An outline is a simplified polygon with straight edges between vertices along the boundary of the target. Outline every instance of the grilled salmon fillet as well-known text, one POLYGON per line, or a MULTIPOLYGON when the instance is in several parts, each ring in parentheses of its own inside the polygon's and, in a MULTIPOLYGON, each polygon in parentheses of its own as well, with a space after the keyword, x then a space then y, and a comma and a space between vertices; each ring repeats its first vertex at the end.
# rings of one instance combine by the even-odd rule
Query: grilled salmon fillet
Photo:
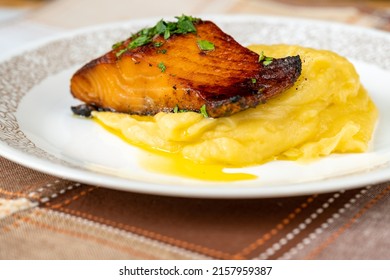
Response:
POLYGON ((301 74, 301 61, 299 56, 272 59, 256 53, 242 46, 212 22, 191 18, 192 27, 186 32, 169 34, 169 23, 162 22, 152 30, 160 29, 153 37, 142 35, 151 32, 152 28, 139 32, 128 39, 115 45, 111 51, 88 63, 76 72, 71 79, 71 92, 73 96, 94 108, 132 114, 153 115, 159 112, 171 112, 179 110, 200 112, 201 108, 211 117, 224 117, 254 107, 291 87, 301 74))

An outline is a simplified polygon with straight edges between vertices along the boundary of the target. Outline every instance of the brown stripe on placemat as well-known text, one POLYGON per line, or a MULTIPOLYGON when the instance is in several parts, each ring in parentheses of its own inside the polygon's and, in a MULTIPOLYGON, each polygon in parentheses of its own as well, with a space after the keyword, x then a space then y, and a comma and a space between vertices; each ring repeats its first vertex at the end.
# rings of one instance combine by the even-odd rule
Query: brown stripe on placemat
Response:
MULTIPOLYGON (((362 215, 349 227, 331 243, 319 254, 316 255, 315 259, 361 259, 384 258, 388 259, 389 255, 385 247, 388 247, 387 236, 387 228, 385 220, 387 215, 384 210, 390 201, 390 194, 385 194, 387 199, 381 198, 380 203, 376 203, 376 205, 383 208, 373 207, 362 215), (374 247, 377 243, 381 244, 379 249, 374 247), (381 221, 383 217, 383 224, 381 221)), ((367 186, 361 189, 351 197, 342 205, 329 217, 316 227, 307 231, 307 235, 302 240, 278 257, 278 259, 305 259, 309 253, 313 251, 338 231, 374 198, 384 191, 389 184, 379 184, 372 186, 367 186)), ((257 257, 264 258, 264 253, 257 257)), ((279 240, 280 245, 283 240, 279 240)))
POLYGON ((0 174, 0 186, 1 194, 5 196, 10 196, 7 198, 13 198, 11 194, 17 194, 14 196, 22 196, 26 195, 31 191, 41 187, 45 185, 58 179, 58 178, 35 171, 32 170, 10 161, 0 156, 0 168, 2 172, 0 174))
POLYGON ((374 196, 367 200, 353 216, 343 224, 318 246, 309 252, 305 257, 305 259, 314 259, 320 254, 328 247, 332 244, 335 243, 338 238, 343 234, 361 218, 364 214, 385 197, 389 196, 390 192, 390 185, 388 185, 384 188, 374 196))
POLYGON ((196 254, 167 245, 163 244, 120 230, 101 225, 90 221, 48 209, 35 208, 27 210, 0 220, 0 259, 128 259, 205 259, 205 256, 196 254))
POLYGON ((26 198, 32 201, 44 203, 55 197, 80 186, 80 184, 52 176, 29 169, 18 164, 5 159, 5 158, 0 157, 0 168, 2 171, 0 174, 0 197, 8 199, 22 198, 26 198))
POLYGON ((288 225, 283 232, 283 234, 278 236, 277 239, 272 240, 255 258, 260 259, 278 259, 284 254, 303 240, 307 238, 310 234, 328 219, 334 215, 342 206, 360 191, 358 190, 342 191, 326 195, 320 195, 317 200, 317 202, 311 206, 300 219, 288 225))
POLYGON ((272 199, 234 200, 218 200, 175 198, 131 193, 101 188, 82 186, 76 190, 65 194, 45 204, 45 207, 133 233, 191 251, 203 254, 218 259, 250 259, 268 251, 268 258, 274 259, 304 238, 310 231, 338 209, 338 207, 351 197, 357 191, 350 191, 336 195, 332 194, 272 199), (284 239, 288 240, 281 250, 275 250, 271 247, 279 241, 284 239), (288 239, 288 234, 299 228, 303 223, 308 230, 301 229, 293 238, 288 239), (315 219, 309 217, 319 209, 323 209, 315 219), (269 248, 276 251, 270 255, 269 248), (308 218, 313 220, 308 223, 308 218), (329 207, 324 207, 328 203, 329 207))
POLYGON ((235 258, 242 259, 249 256, 254 254, 258 251, 261 250, 274 240, 278 238, 278 236, 283 235, 286 230, 293 224, 296 223, 295 221, 300 214, 309 207, 312 202, 317 198, 317 194, 309 197, 305 200, 298 206, 294 210, 289 213, 286 213, 286 215, 280 222, 276 223, 274 227, 270 230, 264 234, 263 234, 257 239, 244 248, 239 252, 235 254, 235 258))

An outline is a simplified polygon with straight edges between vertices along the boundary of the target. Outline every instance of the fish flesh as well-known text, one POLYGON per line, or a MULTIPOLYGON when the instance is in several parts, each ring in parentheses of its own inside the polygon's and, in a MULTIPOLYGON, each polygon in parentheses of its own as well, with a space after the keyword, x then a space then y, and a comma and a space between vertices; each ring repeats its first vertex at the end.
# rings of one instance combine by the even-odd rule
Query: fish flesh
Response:
POLYGON ((198 112, 203 111, 210 117, 225 117, 258 105, 292 87, 300 75, 302 64, 299 55, 281 58, 272 58, 256 53, 241 45, 229 35, 225 33, 214 23, 210 21, 190 18, 192 24, 186 32, 178 32, 171 28, 169 23, 162 21, 153 28, 142 30, 126 40, 115 45, 112 50, 81 67, 71 78, 70 90, 74 97, 84 102, 86 106, 74 107, 74 112, 82 112, 87 108, 142 115, 153 115, 159 112, 193 111, 198 112))

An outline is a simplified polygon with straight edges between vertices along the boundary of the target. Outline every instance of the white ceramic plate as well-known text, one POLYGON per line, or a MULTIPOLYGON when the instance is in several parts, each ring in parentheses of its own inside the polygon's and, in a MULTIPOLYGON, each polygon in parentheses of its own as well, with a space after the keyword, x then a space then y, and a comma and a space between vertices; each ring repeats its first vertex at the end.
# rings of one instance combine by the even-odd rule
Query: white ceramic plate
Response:
POLYGON ((380 117, 370 151, 363 154, 334 155, 306 165, 289 162, 278 161, 242 170, 259 176, 254 180, 225 183, 207 182, 148 172, 139 166, 137 159, 139 150, 126 144, 91 121, 73 117, 70 105, 80 104, 69 94, 69 79, 73 72, 83 64, 110 49, 111 45, 141 28, 154 24, 156 19, 127 22, 87 29, 29 46, 0 62, 0 152, 2 156, 34 169, 64 178, 111 188, 137 192, 190 197, 232 198, 267 197, 289 196, 333 191, 382 182, 390 179, 390 58, 390 35, 383 32, 324 22, 281 18, 253 16, 202 16, 214 21, 244 45, 255 43, 277 43, 298 44, 311 47, 332 50, 351 59, 359 72, 361 79, 379 108, 380 117))

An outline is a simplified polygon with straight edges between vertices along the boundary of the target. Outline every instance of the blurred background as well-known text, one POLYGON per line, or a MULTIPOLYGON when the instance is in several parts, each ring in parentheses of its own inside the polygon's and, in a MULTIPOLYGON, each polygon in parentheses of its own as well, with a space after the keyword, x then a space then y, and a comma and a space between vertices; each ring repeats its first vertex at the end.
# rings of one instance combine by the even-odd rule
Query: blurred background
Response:
POLYGON ((319 0, 315 1, 307 0, 166 0, 162 1, 148 0, 9 0, 0 0, 0 53, 11 50, 18 46, 36 39, 77 28, 110 22, 121 21, 147 17, 159 17, 179 15, 183 13, 192 15, 207 14, 253 14, 286 16, 336 21, 375 28, 386 31, 390 31, 390 0, 319 0))

